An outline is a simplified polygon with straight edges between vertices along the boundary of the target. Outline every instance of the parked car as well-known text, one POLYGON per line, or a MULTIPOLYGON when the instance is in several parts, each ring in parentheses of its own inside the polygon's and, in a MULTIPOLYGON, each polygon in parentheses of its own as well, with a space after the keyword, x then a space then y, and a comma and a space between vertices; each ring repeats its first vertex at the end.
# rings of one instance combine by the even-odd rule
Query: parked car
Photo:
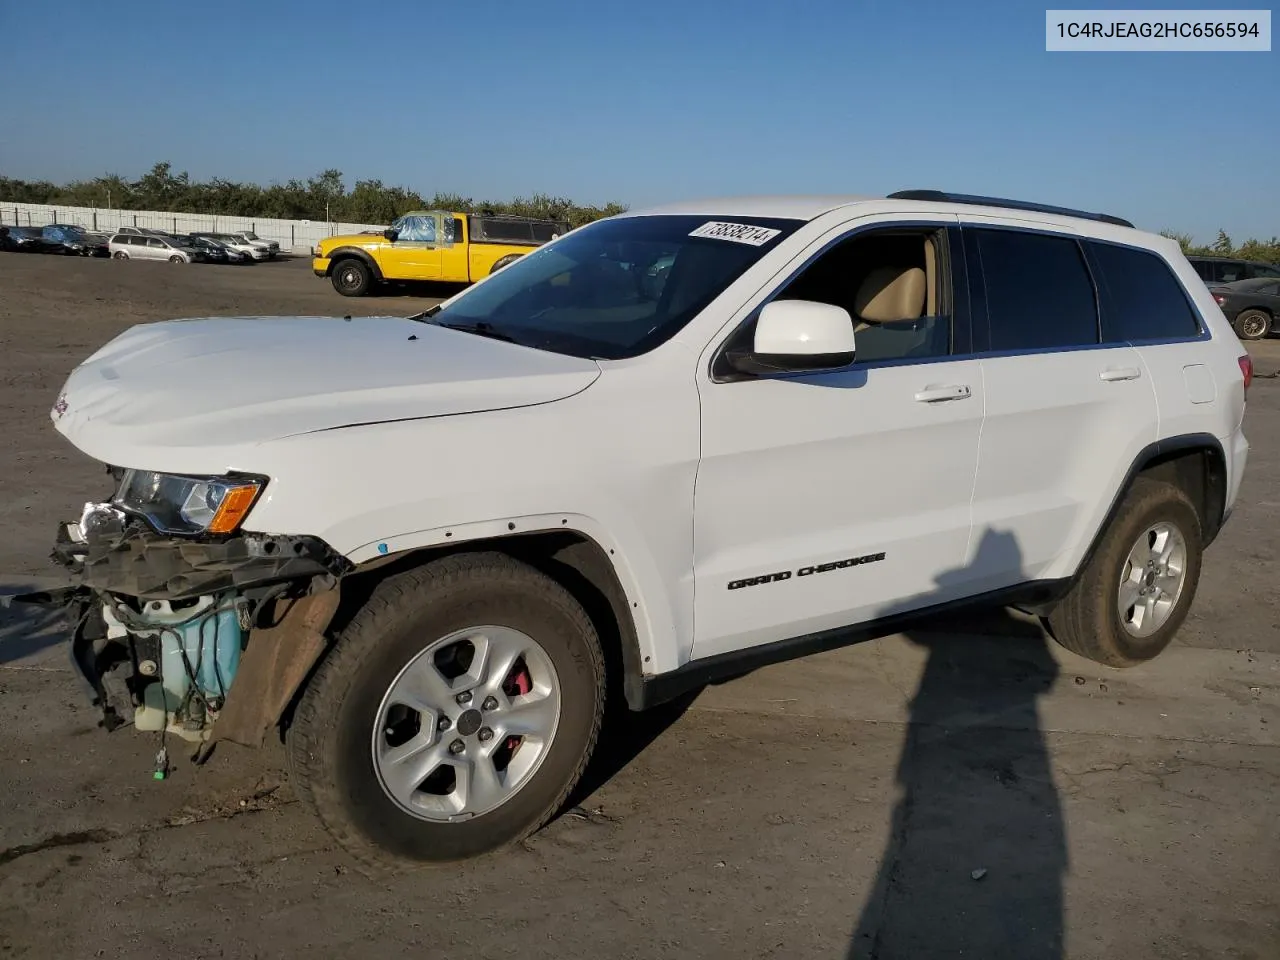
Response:
POLYGON ((192 235, 189 239, 189 244, 202 252, 211 263, 241 263, 252 262, 252 258, 247 254, 234 250, 222 243, 209 237, 192 235))
POLYGON ((1280 265, 1234 258, 1203 256, 1191 256, 1187 258, 1203 281, 1210 285, 1234 282, 1238 280, 1267 277, 1280 278, 1280 265))
POLYGON ((1241 340, 1259 340, 1268 336, 1273 327, 1275 318, 1280 317, 1280 279, 1261 277, 1236 281, 1212 287, 1210 292, 1241 340))
POLYGON ((215 318, 144 324, 123 333, 71 371, 50 414, 56 430, 83 453, 114 467, 115 491, 57 527, 55 552, 78 582, 45 598, 65 608, 72 661, 93 690, 104 725, 189 739, 204 753, 221 739, 257 747, 282 733, 300 798, 361 863, 464 859, 517 842, 554 816, 589 764, 610 690, 638 711, 770 663, 893 631, 961 605, 1016 605, 1046 618, 1056 641, 1079 655, 1117 668, 1149 661, 1167 647, 1191 610, 1205 554, 1233 510, 1249 451, 1242 424, 1252 362, 1176 243, 1109 215, 921 189, 879 198, 741 197, 629 212, 581 228, 419 315, 337 321, 319 317, 215 318))
POLYGON ((69 255, 105 257, 109 255, 109 241, 97 234, 91 233, 81 226, 76 225, 54 224, 42 227, 42 236, 52 246, 69 255))
POLYGON ((242 240, 247 243, 255 245, 261 245, 266 247, 269 258, 275 258, 279 253, 280 246, 277 241, 262 239, 253 231, 233 231, 230 235, 242 240))
POLYGON ((43 228, 37 227, 7 226, 8 238, 7 249, 18 252, 44 253, 61 251, 61 244, 46 239, 43 232, 43 228))
POLYGON ((247 241, 241 236, 234 234, 230 234, 207 232, 192 233, 192 237, 212 239, 232 250, 242 253, 254 260, 264 260, 270 257, 270 250, 263 242, 255 243, 247 241))
POLYGON ((336 291, 345 296, 364 296, 382 281, 407 280, 430 280, 471 284, 518 260, 523 254, 569 231, 569 225, 555 221, 522 217, 428 211, 414 211, 399 218, 380 235, 356 234, 326 238, 316 245, 312 271, 318 278, 329 278, 336 291))
POLYGON ((167 231, 158 229, 134 227, 120 227, 112 233, 117 234, 143 236, 147 236, 170 237, 174 235, 167 231))
POLYGON ((193 263, 204 259, 203 253, 199 250, 181 243, 178 238, 169 237, 117 234, 110 240, 109 251, 114 259, 166 260, 171 263, 193 263))

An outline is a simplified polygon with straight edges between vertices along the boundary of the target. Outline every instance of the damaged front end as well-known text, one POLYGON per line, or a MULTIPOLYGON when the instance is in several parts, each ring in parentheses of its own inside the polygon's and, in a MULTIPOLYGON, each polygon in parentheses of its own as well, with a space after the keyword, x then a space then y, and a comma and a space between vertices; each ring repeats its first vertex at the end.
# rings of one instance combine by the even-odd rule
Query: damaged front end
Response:
POLYGON ((250 533, 181 536, 158 532, 150 521, 108 502, 87 505, 81 519, 60 526, 53 555, 74 577, 74 586, 27 599, 66 605, 71 625, 71 656, 109 730, 131 722, 139 730, 171 733, 191 742, 210 744, 220 738, 258 747, 324 649, 326 629, 337 608, 340 581, 351 565, 318 538, 250 533))

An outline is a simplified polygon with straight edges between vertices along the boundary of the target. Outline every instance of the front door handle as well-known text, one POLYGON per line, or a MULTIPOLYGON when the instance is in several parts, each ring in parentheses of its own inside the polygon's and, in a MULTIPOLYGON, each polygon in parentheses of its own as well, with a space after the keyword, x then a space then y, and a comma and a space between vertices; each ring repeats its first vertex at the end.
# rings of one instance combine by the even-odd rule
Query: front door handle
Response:
POLYGON ((913 398, 918 402, 933 403, 964 399, 971 396, 971 390, 970 385, 930 386, 916 393, 913 398))
POLYGON ((1141 375, 1140 369, 1136 367, 1114 367, 1105 369, 1100 372, 1100 378, 1104 381, 1109 382, 1138 379, 1141 375))

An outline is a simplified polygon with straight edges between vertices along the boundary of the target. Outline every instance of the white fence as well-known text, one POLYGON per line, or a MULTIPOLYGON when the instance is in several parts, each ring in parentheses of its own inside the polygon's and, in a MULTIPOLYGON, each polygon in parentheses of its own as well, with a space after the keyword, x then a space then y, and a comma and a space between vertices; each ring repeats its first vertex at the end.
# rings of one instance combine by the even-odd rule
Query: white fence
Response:
POLYGON ((250 230, 262 238, 279 242, 283 251, 306 255, 319 240, 333 235, 383 229, 385 225, 278 219, 154 211, 142 211, 21 203, 0 200, 0 224, 37 227, 55 223, 80 225, 91 231, 111 232, 125 225, 162 230, 174 233, 188 233, 196 231, 223 232, 250 230))

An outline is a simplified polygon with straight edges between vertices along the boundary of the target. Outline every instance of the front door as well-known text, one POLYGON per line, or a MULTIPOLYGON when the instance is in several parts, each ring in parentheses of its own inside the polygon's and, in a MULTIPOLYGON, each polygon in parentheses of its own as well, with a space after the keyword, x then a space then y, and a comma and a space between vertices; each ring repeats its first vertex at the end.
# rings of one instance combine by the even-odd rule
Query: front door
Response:
POLYGON ((435 214, 415 214, 402 217, 397 223, 398 236, 391 244, 390 255, 384 258, 383 274, 389 279, 420 280, 439 280, 442 275, 442 252, 443 226, 440 216, 435 214))
MULTIPOLYGON (((778 296, 832 303, 847 308, 854 318, 858 352, 852 367, 818 374, 734 378, 718 368, 700 384, 702 447, 695 491, 695 659, 869 620, 951 599, 965 592, 971 498, 984 405, 981 361, 969 355, 967 296, 956 296, 950 281, 959 235, 942 225, 901 230, 872 230, 819 241, 818 249, 837 243, 786 282, 778 296)), ((732 347, 752 333, 751 317, 728 341, 732 347)))

